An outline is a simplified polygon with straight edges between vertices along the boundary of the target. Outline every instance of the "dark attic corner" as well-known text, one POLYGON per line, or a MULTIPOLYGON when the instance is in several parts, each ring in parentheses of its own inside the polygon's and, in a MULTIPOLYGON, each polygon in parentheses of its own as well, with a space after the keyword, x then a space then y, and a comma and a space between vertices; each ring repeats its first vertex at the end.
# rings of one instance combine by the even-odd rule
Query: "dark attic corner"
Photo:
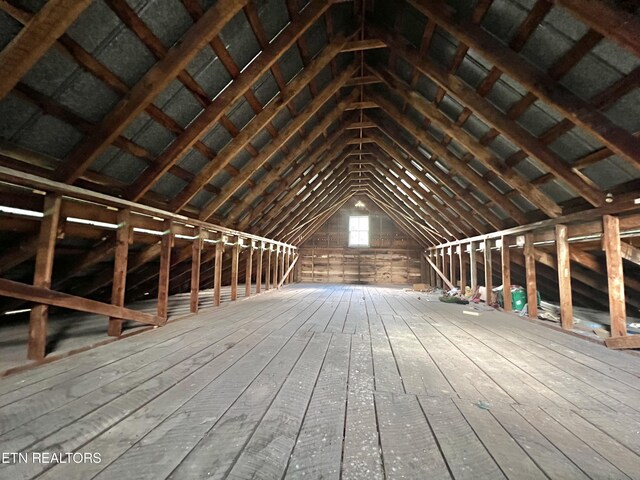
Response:
POLYGON ((15 479, 471 479, 618 479, 640 477, 640 1, 627 0, 0 0, 0 478, 15 479))

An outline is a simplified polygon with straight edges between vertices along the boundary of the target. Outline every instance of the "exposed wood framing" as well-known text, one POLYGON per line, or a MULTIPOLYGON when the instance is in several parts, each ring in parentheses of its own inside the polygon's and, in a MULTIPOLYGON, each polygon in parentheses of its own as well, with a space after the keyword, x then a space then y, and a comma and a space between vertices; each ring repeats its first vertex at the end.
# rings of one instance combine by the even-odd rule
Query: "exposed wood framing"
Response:
POLYGON ((573 311, 571 281, 570 250, 568 239, 568 228, 564 225, 556 225, 555 229, 556 237, 556 245, 558 269, 557 267, 560 301, 560 311, 562 328, 569 330, 573 328, 573 311))
POLYGON ((534 238, 532 233, 527 233, 525 236, 524 250, 526 273, 527 308, 527 315, 531 318, 537 318, 538 313, 537 296, 537 292, 536 263, 534 247, 534 238))
MULTIPOLYGON (((35 264, 33 287, 48 290, 51 285, 55 247, 62 200, 60 195, 46 195, 44 202, 43 216, 40 227, 35 264)), ((49 304, 41 303, 33 306, 30 313, 28 352, 28 359, 39 360, 46 356, 48 312, 49 304)))
POLYGON ((168 310, 169 288, 171 261, 171 254, 175 239, 173 229, 173 222, 169 220, 164 222, 163 231, 160 248, 160 262, 158 278, 158 303, 157 310, 158 316, 163 324, 168 320, 168 310))
MULTIPOLYGON (((116 242, 113 277, 111 302, 114 306, 123 307, 125 301, 127 268, 129 245, 132 240, 131 213, 129 209, 123 209, 118 212, 118 227, 116 235, 116 242)), ((114 317, 110 317, 108 327, 108 335, 113 336, 120 336, 122 332, 122 319, 114 317)))
POLYGON ((502 274, 503 296, 503 309, 508 312, 512 310, 511 281, 511 267, 510 244, 510 236, 503 236, 501 240, 501 260, 502 274))
POLYGON ((609 301, 611 321, 611 334, 613 338, 627 335, 625 295, 623 267, 620 238, 619 218, 609 215, 603 215, 603 247, 605 251, 608 276, 608 283, 609 301))

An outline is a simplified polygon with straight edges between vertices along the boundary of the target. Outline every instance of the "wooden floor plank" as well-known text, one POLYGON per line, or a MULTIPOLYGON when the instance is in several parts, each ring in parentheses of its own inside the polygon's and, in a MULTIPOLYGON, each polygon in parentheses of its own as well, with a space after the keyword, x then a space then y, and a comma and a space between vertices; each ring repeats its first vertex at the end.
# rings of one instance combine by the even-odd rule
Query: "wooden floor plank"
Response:
POLYGON ((351 337, 343 334, 333 334, 327 354, 327 358, 323 366, 290 460, 285 476, 290 479, 309 478, 340 479, 346 404, 349 357, 351 337))
POLYGON ((411 478, 448 479, 452 478, 441 454, 437 443, 415 396, 402 394, 376 393, 375 398, 378 415, 384 465, 387 478, 411 478))
POLYGON ((278 480, 283 477, 311 398, 319 374, 326 357, 327 351, 332 334, 314 333, 309 346, 280 391, 229 473, 229 478, 243 480, 259 474, 260 478, 267 480, 278 480))
POLYGON ((374 382, 373 363, 370 338, 368 335, 356 335, 352 337, 349 372, 346 422, 342 466, 342 479, 347 480, 354 479, 383 479, 384 475, 380 450, 380 444, 374 399, 374 382))
POLYGON ((476 435, 471 427, 454 403, 449 399, 418 396, 419 401, 432 428, 451 472, 456 480, 499 479, 506 478, 499 467, 476 435))
POLYGON ((101 464, 0 464, 0 478, 80 479, 93 478, 222 478, 247 479, 317 478, 354 479, 403 478, 509 479, 552 478, 638 478, 640 459, 640 408, 637 404, 640 380, 634 367, 637 359, 500 312, 486 312, 475 318, 461 314, 465 306, 443 304, 433 295, 409 291, 399 287, 327 285, 294 284, 217 309, 205 310, 187 319, 0 380, 0 450, 101 452, 101 464))

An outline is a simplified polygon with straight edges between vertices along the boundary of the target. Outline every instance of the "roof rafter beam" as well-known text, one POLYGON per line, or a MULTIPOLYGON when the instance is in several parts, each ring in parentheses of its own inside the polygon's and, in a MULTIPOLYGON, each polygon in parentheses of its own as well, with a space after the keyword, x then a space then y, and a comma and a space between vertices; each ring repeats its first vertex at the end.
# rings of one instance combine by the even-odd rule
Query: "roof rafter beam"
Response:
POLYGON ((583 128, 605 145, 635 166, 640 166, 640 141, 623 128, 616 125, 602 113, 555 81, 547 74, 526 61, 510 48, 504 46, 477 25, 467 22, 461 23, 455 22, 455 11, 441 0, 406 0, 419 12, 432 19, 451 34, 470 47, 478 50, 486 58, 529 90, 539 98, 560 111, 563 115, 583 128))
MULTIPOLYGON (((498 132, 520 147, 526 153, 539 161, 548 168, 550 172, 563 181, 572 189, 594 206, 601 206, 604 202, 604 194, 573 171, 556 153, 551 150, 539 139, 532 135, 507 116, 501 112, 473 89, 467 86, 463 81, 440 66, 424 57, 419 55, 415 49, 403 44, 397 35, 386 35, 386 39, 396 52, 421 72, 451 95, 471 112, 477 115, 484 121, 495 128, 498 132)), ((406 96, 420 94, 389 72, 380 71, 383 76, 387 72, 386 80, 390 82, 406 96)))
POLYGON ((385 113, 391 117, 396 123, 407 131, 434 154, 446 161, 448 168, 454 171, 467 181, 475 186, 482 194, 486 196, 511 216, 517 223, 522 224, 528 223, 525 214, 515 205, 508 200, 504 198, 503 194, 496 189, 491 185, 465 162, 457 157, 433 137, 423 128, 418 126, 390 102, 383 102, 385 113))
POLYGON ((0 100, 6 96, 22 78, 55 43, 58 38, 64 34, 67 29, 90 4, 92 0, 49 0, 28 22, 0 53, 0 100))
POLYGON ((377 125, 381 131, 371 133, 371 136, 377 140, 379 145, 386 150, 387 143, 390 149, 395 145, 409 156, 409 162, 405 161, 401 155, 398 156, 404 161, 403 166, 415 176, 425 182, 427 186, 438 185, 432 179, 436 180, 443 186, 438 186, 443 195, 447 195, 441 187, 445 186, 458 196, 458 201, 462 201, 470 208, 483 218, 488 224, 499 230, 504 229, 505 225, 503 221, 492 212, 489 208, 474 197, 471 192, 464 188, 459 184, 450 176, 435 166, 432 162, 428 162, 424 155, 419 152, 417 148, 403 138, 397 127, 393 128, 386 125, 377 125), (411 159, 422 167, 428 174, 419 170, 411 163, 411 159), (385 138, 385 134, 394 144, 390 144, 385 138))
POLYGON ((222 29, 242 8, 249 0, 220 0, 209 9, 200 20, 191 27, 177 44, 168 51, 166 56, 152 67, 104 119, 94 132, 83 140, 56 172, 56 179, 68 183, 74 183, 127 127, 181 71, 183 71, 208 42, 219 33, 222 29))
MULTIPOLYGON (((334 80, 294 119, 281 131, 279 135, 263 148, 258 156, 242 169, 239 175, 226 185, 218 195, 201 210, 200 219, 207 219, 217 211, 257 170, 268 162, 282 145, 286 143, 298 130, 304 124, 341 88, 344 83, 355 71, 357 66, 353 64, 346 69, 334 80)), ((320 123, 310 131, 305 140, 298 145, 294 151, 299 155, 342 114, 346 105, 355 99, 355 90, 338 104, 332 112, 326 115, 320 123)))
MULTIPOLYGON (((450 120, 432 104, 422 97, 417 95, 411 95, 393 85, 389 85, 390 89, 407 101, 411 100, 413 107, 422 115, 428 118, 448 135, 455 139, 487 168, 495 173, 506 183, 517 190, 534 205, 539 208, 550 217, 556 217, 562 214, 562 209, 540 189, 532 186, 512 168, 507 166, 483 145, 467 132, 450 120)), ((374 100, 380 100, 386 104, 392 103, 385 99, 381 99, 381 96, 376 94, 374 100)))
MULTIPOLYGON (((302 15, 292 22, 283 33, 276 38, 245 70, 236 77, 232 84, 215 99, 162 153, 156 160, 155 164, 141 175, 131 188, 128 197, 137 201, 181 158, 195 145, 223 115, 225 110, 244 96, 253 84, 266 73, 300 36, 305 33, 331 4, 312 6, 302 15)), ((234 144, 233 151, 237 153, 249 144, 251 129, 258 131, 267 126, 279 111, 287 105, 313 78, 315 72, 320 72, 337 53, 347 39, 343 39, 326 47, 314 63, 305 69, 305 73, 291 82, 284 92, 280 92, 278 99, 272 102, 255 117, 252 121, 209 165, 215 165, 215 175, 230 162, 228 147, 234 144)), ((190 183, 196 194, 205 182, 198 181, 190 183)))

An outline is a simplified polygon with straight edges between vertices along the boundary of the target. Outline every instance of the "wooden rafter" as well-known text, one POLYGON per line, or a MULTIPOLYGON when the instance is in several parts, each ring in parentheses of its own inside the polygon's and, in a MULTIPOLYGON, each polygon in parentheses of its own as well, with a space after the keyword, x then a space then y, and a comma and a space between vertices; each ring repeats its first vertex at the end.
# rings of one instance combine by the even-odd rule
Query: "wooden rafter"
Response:
POLYGON ((38 61, 67 29, 90 4, 92 0, 49 0, 28 22, 21 30, 0 53, 0 100, 6 96, 20 80, 38 61))
POLYGON ((555 81, 551 77, 520 57, 517 53, 499 43, 496 39, 476 25, 466 22, 460 23, 455 20, 455 12, 442 1, 422 0, 407 0, 417 10, 435 21, 443 28, 470 47, 483 52, 483 56, 512 77, 539 98, 560 111, 569 119, 582 127, 614 152, 636 166, 640 166, 640 141, 628 132, 608 119, 605 115, 555 81))
POLYGON ((220 0, 204 14, 202 18, 192 26, 178 43, 168 51, 166 56, 154 65, 104 119, 102 123, 79 145, 56 172, 56 179, 68 183, 74 183, 93 162, 127 127, 180 72, 184 70, 191 61, 212 37, 217 35, 231 18, 236 15, 248 0, 220 0))

